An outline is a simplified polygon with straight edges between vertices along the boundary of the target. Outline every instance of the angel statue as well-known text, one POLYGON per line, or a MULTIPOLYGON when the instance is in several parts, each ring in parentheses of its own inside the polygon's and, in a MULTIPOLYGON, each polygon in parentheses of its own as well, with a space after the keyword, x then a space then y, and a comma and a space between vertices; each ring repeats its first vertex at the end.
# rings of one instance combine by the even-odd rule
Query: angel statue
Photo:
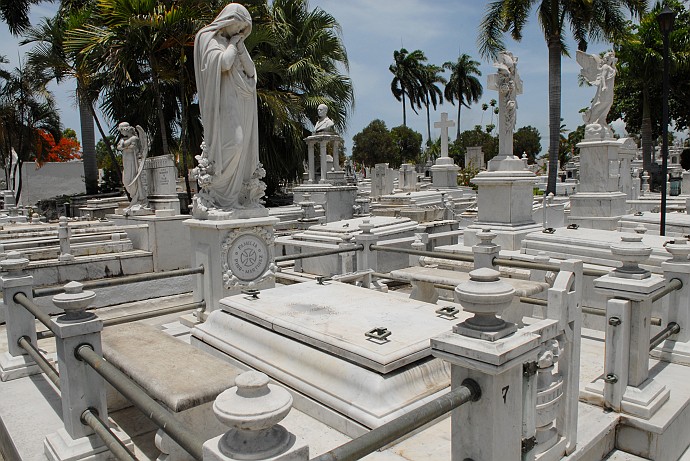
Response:
POLYGON ((149 213, 150 209, 145 188, 142 179, 142 172, 149 148, 148 136, 141 126, 132 127, 128 122, 122 122, 117 126, 121 136, 116 149, 122 152, 123 170, 123 184, 131 199, 130 204, 124 211, 126 215, 138 213, 149 213))
POLYGON ((613 133, 606 119, 613 102, 614 92, 614 80, 616 73, 615 65, 617 61, 613 52, 606 52, 603 57, 594 54, 590 54, 577 50, 576 59, 581 68, 581 75, 588 83, 597 87, 595 95, 592 100, 590 108, 585 111, 583 119, 586 124, 585 135, 586 139, 597 138, 601 139, 612 138, 613 133))

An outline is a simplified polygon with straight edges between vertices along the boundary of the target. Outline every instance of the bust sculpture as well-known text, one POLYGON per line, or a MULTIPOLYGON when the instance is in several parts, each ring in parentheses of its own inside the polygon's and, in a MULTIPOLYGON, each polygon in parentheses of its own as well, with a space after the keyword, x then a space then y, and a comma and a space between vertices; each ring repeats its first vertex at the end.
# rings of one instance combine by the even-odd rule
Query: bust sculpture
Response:
POLYGON ((606 120, 609 111, 613 103, 614 91, 614 80, 616 73, 615 65, 617 60, 613 52, 606 52, 603 57, 593 54, 589 54, 578 50, 576 57, 578 64, 582 67, 581 74, 589 84, 597 87, 596 92, 590 106, 583 115, 583 119, 586 124, 585 133, 585 138, 595 138, 604 139, 613 137, 613 133, 606 120))
POLYGON ((327 116, 328 108, 325 104, 320 104, 317 109, 318 117, 319 117, 314 127, 313 134, 331 133, 335 133, 334 126, 334 122, 327 116))
POLYGON ((193 216, 199 219, 240 217, 236 210, 264 209, 260 202, 265 186, 261 180, 266 174, 259 162, 258 126, 256 86, 256 68, 243 42, 252 30, 252 20, 246 8, 235 2, 226 6, 211 24, 204 27, 196 34, 194 48, 195 72, 204 136, 205 147, 199 160, 204 175, 200 184, 202 190, 194 197, 193 216))

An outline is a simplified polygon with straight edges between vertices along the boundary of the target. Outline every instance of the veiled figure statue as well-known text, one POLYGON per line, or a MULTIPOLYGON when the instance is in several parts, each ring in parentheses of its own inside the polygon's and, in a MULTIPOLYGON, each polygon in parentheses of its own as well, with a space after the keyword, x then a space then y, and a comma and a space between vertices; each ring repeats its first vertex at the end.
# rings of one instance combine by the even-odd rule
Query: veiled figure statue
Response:
POLYGON ((123 184, 131 199, 130 204, 124 211, 126 216, 127 215, 139 212, 143 212, 147 214, 151 212, 142 179, 142 174, 144 165, 148 152, 149 143, 147 135, 141 126, 133 127, 127 122, 121 122, 118 127, 121 137, 116 147, 122 153, 123 173, 123 184))
POLYGON ((212 23, 201 29, 196 35, 194 48, 195 72, 202 122, 204 126, 204 138, 205 148, 202 155, 206 173, 212 172, 201 185, 201 190, 194 199, 193 212, 194 216, 201 219, 239 217, 233 211, 242 209, 263 208, 259 201, 266 187, 260 180, 266 174, 259 162, 258 127, 255 66, 243 42, 252 30, 252 20, 246 8, 240 4, 232 3, 226 6, 212 23))
POLYGON ((581 74, 586 81, 597 88, 590 107, 583 115, 583 119, 586 124, 586 138, 595 138, 604 139, 613 137, 613 133, 606 120, 613 103, 614 91, 614 81, 616 73, 615 65, 617 61, 613 52, 606 52, 602 58, 598 55, 586 53, 578 50, 576 57, 577 62, 582 67, 581 74))

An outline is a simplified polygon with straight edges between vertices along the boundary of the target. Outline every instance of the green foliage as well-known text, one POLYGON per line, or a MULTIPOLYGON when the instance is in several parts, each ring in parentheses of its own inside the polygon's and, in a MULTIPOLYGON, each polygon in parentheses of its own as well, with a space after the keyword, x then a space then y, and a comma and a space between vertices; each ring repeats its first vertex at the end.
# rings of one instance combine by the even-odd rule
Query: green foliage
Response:
POLYGON ((402 126, 403 125, 390 129, 390 134, 397 151, 397 158, 395 162, 398 166, 403 163, 421 163, 421 155, 422 135, 408 127, 402 126))
POLYGON ((467 151, 467 147, 481 146, 485 161, 487 162, 498 154, 498 142, 497 138, 482 130, 479 125, 472 130, 463 131, 453 144, 453 148, 449 150, 449 155, 453 157, 457 165, 464 165, 464 158, 467 151))
POLYGON ((409 52, 404 47, 399 50, 393 51, 394 63, 389 66, 389 70, 394 76, 391 82, 391 92, 396 99, 402 103, 403 115, 403 125, 406 126, 406 104, 409 104, 413 111, 416 113, 415 105, 420 106, 420 100, 424 97, 423 82, 425 78, 424 73, 424 68, 427 58, 421 50, 416 50, 409 52))
MULTIPOLYGON (((98 168, 103 170, 103 183, 100 192, 111 192, 119 190, 122 185, 122 179, 119 173, 122 167, 122 160, 121 155, 118 154, 116 158, 120 169, 116 168, 103 139, 100 139, 96 145, 96 153, 98 168)), ((115 145, 115 136, 108 136, 107 140, 111 147, 115 145)))
POLYGON ((391 134, 388 130, 383 120, 376 119, 353 137, 353 141, 352 158, 356 163, 371 167, 378 163, 388 163, 393 168, 399 167, 399 158, 396 145, 391 134))
POLYGON ((519 158, 522 158, 523 153, 527 154, 528 163, 532 164, 535 162, 535 158, 541 151, 541 136, 539 132, 535 127, 529 126, 525 126, 518 129, 513 135, 513 154, 519 158))
POLYGON ((475 191, 478 187, 470 181, 479 173, 479 168, 474 166, 473 164, 468 167, 463 168, 459 171, 458 178, 458 185, 469 187, 472 187, 475 191))

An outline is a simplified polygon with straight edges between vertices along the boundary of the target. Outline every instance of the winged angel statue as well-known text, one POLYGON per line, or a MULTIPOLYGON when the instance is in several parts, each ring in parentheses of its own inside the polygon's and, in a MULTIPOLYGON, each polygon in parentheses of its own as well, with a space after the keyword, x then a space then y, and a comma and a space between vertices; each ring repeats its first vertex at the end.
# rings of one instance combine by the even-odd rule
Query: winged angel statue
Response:
POLYGON ((585 139, 604 139, 613 137, 613 133, 606 119, 613 102, 614 92, 614 80, 616 73, 615 65, 617 61, 613 52, 607 52, 601 57, 594 54, 590 54, 577 50, 576 59, 581 68, 581 74, 586 81, 597 88, 589 109, 584 112, 583 119, 586 124, 585 139))
POLYGON ((146 214, 151 212, 149 205, 145 188, 142 179, 142 174, 146 158, 148 154, 149 146, 148 136, 141 126, 132 127, 128 122, 123 122, 118 125, 118 130, 122 136, 116 148, 122 152, 123 168, 123 185, 129 194, 131 199, 130 204, 124 211, 125 215, 134 214, 146 214))

